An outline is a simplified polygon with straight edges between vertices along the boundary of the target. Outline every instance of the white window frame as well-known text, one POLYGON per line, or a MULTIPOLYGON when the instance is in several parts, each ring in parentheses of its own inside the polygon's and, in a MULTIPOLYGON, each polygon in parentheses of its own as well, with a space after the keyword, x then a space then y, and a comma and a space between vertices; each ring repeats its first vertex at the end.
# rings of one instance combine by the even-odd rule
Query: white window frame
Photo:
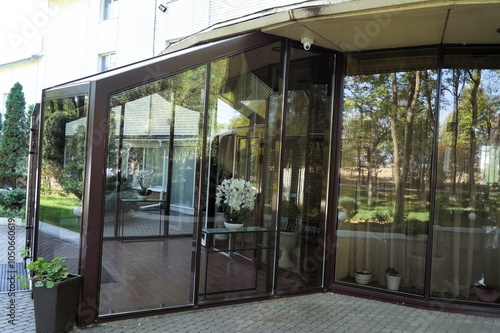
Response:
POLYGON ((100 54, 99 57, 98 66, 98 70, 99 72, 103 72, 111 69, 115 67, 116 63, 115 65, 116 53, 114 52, 110 52, 108 53, 100 54))
POLYGON ((115 18, 118 16, 118 0, 102 0, 102 21, 107 20, 115 18))

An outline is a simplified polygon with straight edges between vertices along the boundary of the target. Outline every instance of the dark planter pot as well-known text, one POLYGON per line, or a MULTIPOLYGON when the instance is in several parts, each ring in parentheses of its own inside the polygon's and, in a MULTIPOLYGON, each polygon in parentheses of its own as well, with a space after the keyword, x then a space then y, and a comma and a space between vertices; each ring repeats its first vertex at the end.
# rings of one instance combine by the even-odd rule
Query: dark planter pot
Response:
POLYGON ((500 296, 500 291, 498 290, 488 290, 483 288, 477 287, 473 288, 475 289, 476 295, 478 299, 479 300, 483 302, 495 302, 500 296))
POLYGON ((72 330, 75 324, 78 302, 82 279, 81 275, 70 275, 70 278, 62 282, 56 284, 53 288, 39 287, 33 287, 33 294, 36 330, 37 333, 53 333, 68 332, 72 330))

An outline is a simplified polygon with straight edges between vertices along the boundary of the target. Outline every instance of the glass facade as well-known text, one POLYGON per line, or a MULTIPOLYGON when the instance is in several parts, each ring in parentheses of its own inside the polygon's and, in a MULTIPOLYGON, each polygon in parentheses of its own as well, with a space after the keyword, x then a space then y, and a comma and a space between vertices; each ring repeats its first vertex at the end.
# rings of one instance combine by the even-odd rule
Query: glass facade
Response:
POLYGON ((331 108, 331 80, 333 73, 334 56, 304 50, 301 46, 291 49, 284 119, 285 127, 281 137, 281 191, 278 209, 280 218, 279 225, 280 230, 277 287, 277 293, 323 287, 326 225, 325 214, 325 203, 328 173, 331 108))
POLYGON ((87 118, 88 100, 86 94, 72 97, 46 100, 43 106, 43 134, 40 141, 43 147, 40 172, 38 216, 38 236, 36 254, 47 260, 51 260, 57 256, 66 258, 70 272, 79 273, 81 216, 82 200, 84 193, 84 162, 86 155, 87 118))
POLYGON ((492 303, 499 297, 500 281, 499 223, 498 202, 500 194, 498 184, 500 155, 498 155, 499 144, 500 78, 499 70, 500 66, 498 50, 478 48, 474 49, 445 50, 440 106, 436 185, 433 254, 432 261, 431 296, 492 303))
POLYGON ((52 223, 65 232, 51 236, 40 222, 37 243, 38 254, 48 258, 59 253, 73 260, 85 276, 83 313, 96 313, 82 319, 87 323, 113 316, 288 294, 299 291, 332 289, 360 291, 376 296, 428 302, 449 302, 478 306, 485 302, 496 312, 496 291, 500 289, 497 199, 500 168, 497 164, 499 56, 498 49, 441 47, 340 54, 317 48, 305 51, 301 44, 257 33, 211 44, 86 79, 90 94, 71 94, 71 86, 51 89, 43 104, 40 142, 43 146, 39 179, 39 221, 52 223), (249 185, 246 191, 255 195, 250 208, 235 209, 232 202, 221 201, 221 183, 235 179, 249 185), (225 227, 230 215, 244 222, 244 227, 235 231, 225 227), (55 212, 56 201, 72 200, 64 214, 55 212), (74 239, 75 254, 67 250, 66 229, 74 239), (61 245, 43 240, 48 236, 64 240, 61 245))
POLYGON ((496 150, 497 134, 499 66, 498 49, 474 48, 445 48, 442 59, 438 58, 437 50, 424 50, 377 52, 349 56, 345 80, 342 143, 337 232, 337 254, 335 264, 335 281, 344 284, 360 284, 374 290, 384 290, 423 298, 495 303, 499 296, 498 245, 498 224, 496 202, 499 172, 496 150), (391 268, 399 272, 399 285, 395 288, 389 282, 392 278, 388 273, 391 268), (437 70, 441 62, 442 70, 437 70))
POLYGON ((387 269, 395 269, 400 285, 396 291, 418 295, 423 295, 430 209, 429 200, 434 131, 434 120, 436 116, 437 74, 437 50, 421 50, 407 55, 404 51, 349 56, 344 91, 344 105, 339 195, 339 220, 337 232, 337 249, 335 280, 347 283, 361 283, 371 287, 384 289, 388 287, 387 269), (368 283, 361 282, 362 274, 368 279, 368 283))

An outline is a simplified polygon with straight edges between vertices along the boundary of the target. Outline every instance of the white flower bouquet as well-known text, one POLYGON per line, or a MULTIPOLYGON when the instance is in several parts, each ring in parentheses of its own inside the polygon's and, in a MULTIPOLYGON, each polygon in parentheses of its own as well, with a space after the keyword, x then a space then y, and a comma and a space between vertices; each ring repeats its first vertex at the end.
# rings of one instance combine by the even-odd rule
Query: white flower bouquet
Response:
POLYGON ((246 213, 252 211, 254 207, 256 195, 255 189, 250 182, 240 179, 230 178, 232 179, 225 179, 221 184, 217 186, 216 201, 216 205, 219 206, 226 205, 227 207, 224 216, 227 222, 238 223, 242 223, 246 217, 246 213))
POLYGON ((139 186, 138 194, 147 196, 148 195, 152 192, 149 188, 149 187, 154 185, 153 182, 154 171, 152 169, 151 171, 147 170, 137 170, 134 172, 133 181, 133 186, 139 186))

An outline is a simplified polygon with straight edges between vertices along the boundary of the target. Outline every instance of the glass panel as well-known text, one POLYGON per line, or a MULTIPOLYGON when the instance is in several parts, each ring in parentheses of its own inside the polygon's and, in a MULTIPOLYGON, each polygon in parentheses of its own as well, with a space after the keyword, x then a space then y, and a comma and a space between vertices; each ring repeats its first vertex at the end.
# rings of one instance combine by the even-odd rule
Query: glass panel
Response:
POLYGON ((283 144, 281 212, 279 248, 277 291, 281 292, 323 286, 323 276, 325 216, 321 206, 325 199, 327 180, 329 148, 326 143, 329 137, 330 97, 332 70, 334 61, 332 57, 304 50, 300 48, 291 48, 287 102, 285 136, 283 144))
POLYGON ((280 132, 279 101, 277 69, 280 65, 280 44, 274 44, 215 62, 211 66, 207 143, 206 207, 205 212, 201 259, 201 273, 200 296, 202 301, 253 296, 271 293, 271 275, 274 262, 274 236, 275 224, 272 218, 271 205, 277 188, 278 178, 277 167, 279 150, 275 144, 280 132), (251 196, 251 191, 256 193, 254 207, 239 209, 239 202, 234 205, 216 200, 218 186, 225 180, 234 178, 246 182, 254 189, 241 192, 251 196), (237 232, 230 232, 224 227, 225 217, 232 213, 240 212, 245 227, 237 232))
POLYGON ((498 50, 477 48, 452 50, 444 56, 446 68, 443 72, 442 92, 440 106, 438 169, 433 256, 431 290, 431 296, 492 303, 500 297, 500 217, 498 208, 500 203, 499 181, 500 171, 499 113, 500 105, 500 56, 498 50))
POLYGON ((197 210, 195 206, 196 171, 200 154, 201 122, 203 117, 206 68, 203 66, 111 96, 110 104, 110 120, 106 196, 106 202, 100 300, 100 314, 106 314, 193 304, 192 246, 197 210))
POLYGON ((403 51, 367 54, 350 56, 344 91, 344 105, 337 233, 337 247, 335 280, 344 283, 357 283, 380 289, 388 289, 423 296, 424 285, 429 208, 430 171, 433 140, 437 73, 433 68, 437 62, 436 52, 429 50, 419 50, 414 54, 403 51), (392 267, 401 278, 395 279, 385 272, 392 267))
POLYGON ((83 175, 84 171, 87 118, 87 96, 82 96, 46 101, 43 110, 43 147, 41 168, 39 220, 37 255, 49 261, 56 256, 65 257, 71 273, 78 273, 79 263, 81 220, 81 210, 83 191, 83 175))

